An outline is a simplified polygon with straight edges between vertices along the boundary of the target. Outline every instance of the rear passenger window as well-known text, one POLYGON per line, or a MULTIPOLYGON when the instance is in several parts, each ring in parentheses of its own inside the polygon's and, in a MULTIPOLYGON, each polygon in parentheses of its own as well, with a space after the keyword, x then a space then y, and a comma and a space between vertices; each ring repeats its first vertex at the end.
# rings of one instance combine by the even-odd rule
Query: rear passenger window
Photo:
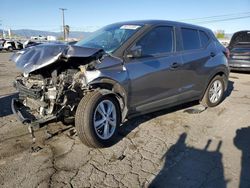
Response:
POLYGON ((183 43, 184 50, 188 50, 199 49, 200 47, 200 43, 199 38, 198 31, 193 29, 182 28, 181 31, 183 43))
POLYGON ((136 46, 141 46, 142 50, 142 56, 149 56, 155 54, 172 52, 173 50, 173 28, 171 27, 158 27, 156 28, 155 28, 150 31, 144 36, 136 43, 136 46))
POLYGON ((203 31, 199 31, 200 35, 201 47, 204 48, 207 44, 209 40, 209 39, 208 35, 203 31))

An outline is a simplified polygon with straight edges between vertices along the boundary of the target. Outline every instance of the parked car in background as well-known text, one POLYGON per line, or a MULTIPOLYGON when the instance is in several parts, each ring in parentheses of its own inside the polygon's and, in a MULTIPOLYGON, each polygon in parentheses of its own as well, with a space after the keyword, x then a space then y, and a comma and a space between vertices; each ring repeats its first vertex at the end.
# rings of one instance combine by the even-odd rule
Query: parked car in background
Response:
POLYGON ((0 51, 4 50, 3 49, 3 44, 5 40, 1 39, 0 40, 0 51))
POLYGON ((229 45, 230 39, 224 39, 226 38, 222 39, 220 38, 218 39, 221 44, 225 47, 227 47, 229 45))
POLYGON ((30 40, 31 39, 32 40, 36 40, 43 41, 47 40, 47 37, 39 35, 40 36, 31 36, 30 40))
POLYGON ((112 24, 100 29, 88 38, 73 45, 61 44, 43 44, 23 50, 12 57, 17 67, 24 73, 15 79, 15 86, 19 93, 19 98, 12 100, 12 110, 20 118, 22 122, 29 125, 31 131, 34 126, 41 126, 50 121, 66 120, 75 117, 75 125, 80 140, 85 144, 91 147, 104 147, 112 145, 116 139, 118 129, 125 120, 140 115, 191 101, 198 100, 206 107, 214 107, 222 101, 224 92, 227 88, 229 73, 226 48, 221 45, 210 29, 178 22, 151 20, 148 21, 135 21, 112 24))
POLYGON ((228 48, 230 52, 229 61, 229 65, 231 70, 248 71, 250 71, 250 30, 246 31, 241 31, 234 33, 234 35, 232 37, 229 45, 228 48))
POLYGON ((18 50, 23 49, 23 46, 21 42, 12 40, 5 40, 2 44, 2 49, 7 51, 11 51, 12 52, 14 50, 18 50))

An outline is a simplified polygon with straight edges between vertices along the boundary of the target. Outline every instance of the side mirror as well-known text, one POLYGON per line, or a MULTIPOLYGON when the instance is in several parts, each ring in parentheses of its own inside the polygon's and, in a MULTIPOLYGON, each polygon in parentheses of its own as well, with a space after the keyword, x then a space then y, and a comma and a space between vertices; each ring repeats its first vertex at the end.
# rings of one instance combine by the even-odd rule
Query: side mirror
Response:
POLYGON ((133 46, 127 55, 127 58, 140 58, 142 55, 142 47, 140 46, 133 46))

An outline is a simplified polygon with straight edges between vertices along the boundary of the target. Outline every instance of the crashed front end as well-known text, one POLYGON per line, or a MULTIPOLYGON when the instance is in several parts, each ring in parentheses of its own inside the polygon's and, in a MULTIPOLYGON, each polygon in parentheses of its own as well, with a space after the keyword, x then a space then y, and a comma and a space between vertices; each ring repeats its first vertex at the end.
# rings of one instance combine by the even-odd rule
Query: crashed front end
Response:
POLYGON ((76 108, 78 104, 87 91, 91 89, 87 84, 89 80, 86 76, 86 71, 89 70, 94 69, 95 65, 99 63, 104 54, 103 50, 64 45, 65 44, 59 44, 55 45, 41 45, 13 54, 12 61, 16 62, 16 66, 24 73, 17 77, 14 83, 14 87, 19 91, 19 99, 12 99, 12 110, 20 119, 25 124, 29 124, 33 126, 39 126, 49 121, 57 119, 63 121, 69 119, 73 119, 75 114, 76 108))

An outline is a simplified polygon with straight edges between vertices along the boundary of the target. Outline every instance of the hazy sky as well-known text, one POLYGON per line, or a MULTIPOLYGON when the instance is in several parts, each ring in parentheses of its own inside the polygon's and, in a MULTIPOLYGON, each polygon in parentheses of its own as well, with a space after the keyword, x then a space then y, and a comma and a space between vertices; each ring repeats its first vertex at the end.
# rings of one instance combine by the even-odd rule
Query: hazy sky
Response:
POLYGON ((213 30, 223 29, 227 33, 232 33, 239 30, 250 29, 250 0, 209 0, 205 1, 191 0, 174 0, 170 1, 164 0, 124 0, 122 1, 116 0, 44 0, 40 1, 36 0, 0 0, 0 27, 15 29, 29 29, 53 31, 60 31, 62 23, 62 15, 59 8, 68 8, 65 12, 65 21, 71 28, 71 30, 86 31, 92 31, 102 26, 116 22, 130 20, 155 19, 174 20, 182 20, 188 23, 193 23, 207 27, 213 30), (217 17, 196 20, 191 20, 189 19, 198 18, 210 17, 213 16, 219 16, 217 17), (227 21, 231 18, 234 18, 234 20, 227 21), (218 20, 228 20, 226 21, 222 21, 218 22, 218 20), (243 19, 238 19, 240 17, 243 19))

